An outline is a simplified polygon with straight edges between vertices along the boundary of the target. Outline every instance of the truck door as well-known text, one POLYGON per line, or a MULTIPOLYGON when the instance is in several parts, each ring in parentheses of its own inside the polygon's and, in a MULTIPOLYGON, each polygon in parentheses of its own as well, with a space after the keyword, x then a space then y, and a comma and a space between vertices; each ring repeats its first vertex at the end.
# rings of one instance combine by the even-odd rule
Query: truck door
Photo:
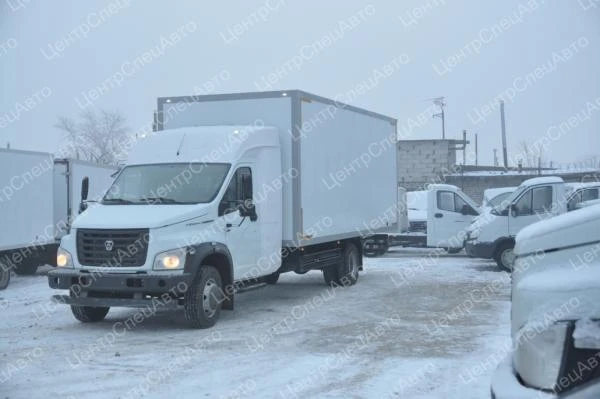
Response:
POLYGON ((219 217, 223 218, 220 224, 225 228, 226 243, 232 256, 234 271, 234 279, 238 280, 253 277, 248 273, 257 265, 261 247, 258 224, 260 219, 260 215, 242 216, 240 209, 244 207, 249 208, 253 207, 252 170, 251 166, 244 166, 238 168, 231 178, 227 189, 219 205, 219 217))
POLYGON ((429 193, 434 196, 434 206, 428 206, 428 222, 427 245, 431 247, 456 248, 462 248, 465 236, 465 230, 472 220, 474 216, 478 214, 476 210, 470 205, 456 192, 443 190, 434 191, 429 193))
POLYGON ((514 236, 523 228, 531 224, 549 217, 553 216, 553 193, 554 187, 551 185, 533 187, 526 191, 518 198, 513 203, 510 207, 508 220, 509 228, 509 236, 514 236))

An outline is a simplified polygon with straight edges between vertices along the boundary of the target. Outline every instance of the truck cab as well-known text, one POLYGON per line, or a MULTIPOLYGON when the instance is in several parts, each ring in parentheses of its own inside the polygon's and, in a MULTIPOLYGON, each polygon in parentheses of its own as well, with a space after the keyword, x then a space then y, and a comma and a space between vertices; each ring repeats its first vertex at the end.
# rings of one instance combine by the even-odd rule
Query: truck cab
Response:
POLYGON ((477 217, 468 228, 465 246, 468 255, 479 258, 494 259, 500 268, 507 271, 511 271, 514 258, 513 250, 515 242, 514 237, 525 227, 531 224, 566 212, 566 194, 564 181, 558 177, 541 177, 526 180, 505 200, 501 206, 494 209, 477 217))

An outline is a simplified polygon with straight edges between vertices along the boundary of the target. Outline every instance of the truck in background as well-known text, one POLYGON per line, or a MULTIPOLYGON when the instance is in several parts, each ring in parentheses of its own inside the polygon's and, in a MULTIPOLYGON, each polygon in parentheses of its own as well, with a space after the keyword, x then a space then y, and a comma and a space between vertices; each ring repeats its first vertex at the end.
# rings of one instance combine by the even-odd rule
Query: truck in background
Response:
POLYGON ((396 127, 395 119, 304 92, 295 90, 269 92, 162 98, 158 100, 157 133, 139 142, 130 153, 126 164, 101 202, 82 213, 75 221, 70 232, 62 238, 57 258, 58 269, 48 272, 49 287, 69 290, 69 295, 56 295, 55 300, 70 305, 75 318, 83 322, 101 321, 112 306, 147 307, 159 299, 164 307, 182 307, 187 324, 195 328, 206 328, 215 324, 222 309, 233 309, 235 292, 252 285, 277 282, 280 273, 322 270, 326 285, 351 286, 357 282, 362 263, 362 236, 373 228, 394 228, 397 222, 396 127))
POLYGON ((370 256, 379 256, 385 254, 390 247, 398 246, 407 247, 440 248, 446 249, 450 253, 457 253, 463 249, 466 230, 475 216, 479 215, 476 203, 456 186, 444 184, 430 184, 427 190, 407 193, 411 200, 407 206, 409 214, 409 231, 397 234, 376 234, 369 237, 364 243, 366 254, 370 256), (426 220, 410 219, 416 215, 426 215, 426 220), (424 200, 426 200, 426 210, 416 208, 411 210, 410 208, 416 206, 422 209, 424 200))
POLYGON ((566 183, 559 177, 539 177, 524 181, 501 205, 475 219, 468 230, 465 246, 468 256, 489 259, 494 259, 499 267, 506 271, 512 271, 514 238, 521 229, 535 222, 575 210, 598 198, 600 183, 566 183))
POLYGON ((512 350, 505 360, 500 363, 492 379, 492 397, 499 399, 509 399, 551 397, 573 394, 573 398, 596 398, 600 390, 597 385, 600 365, 597 359, 600 342, 600 205, 594 205, 550 219, 538 222, 526 227, 517 234, 514 251, 516 259, 512 276, 512 299, 511 322, 512 350))
POLYGON ((33 275, 40 265, 55 263, 59 239, 68 231, 72 219, 78 214, 80 185, 83 176, 88 176, 91 182, 90 187, 91 192, 98 197, 110 184, 115 168, 97 165, 82 161, 67 159, 54 159, 52 154, 48 153, 17 150, 0 149, 0 219, 3 226, 11 226, 0 231, 0 267, 2 271, 0 278, 0 287, 8 284, 11 269, 18 275, 33 275))
POLYGON ((559 177, 539 177, 526 180, 503 202, 502 206, 492 209, 489 213, 485 213, 476 218, 468 228, 465 246, 468 255, 476 258, 494 259, 500 268, 507 271, 511 271, 514 258, 513 250, 515 243, 515 237, 520 230, 531 224, 566 212, 567 207, 565 182, 559 177))

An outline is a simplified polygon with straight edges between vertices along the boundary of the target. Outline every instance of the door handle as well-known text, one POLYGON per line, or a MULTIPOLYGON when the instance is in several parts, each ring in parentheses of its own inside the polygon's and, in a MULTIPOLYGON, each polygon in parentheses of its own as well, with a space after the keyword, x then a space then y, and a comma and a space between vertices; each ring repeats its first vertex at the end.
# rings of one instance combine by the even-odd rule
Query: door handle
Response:
POLYGON ((435 213, 434 217, 435 216, 437 218, 442 218, 443 216, 443 214, 441 213, 435 213))
POLYGON ((232 226, 232 224, 231 223, 227 223, 226 226, 226 228, 231 228, 232 226))

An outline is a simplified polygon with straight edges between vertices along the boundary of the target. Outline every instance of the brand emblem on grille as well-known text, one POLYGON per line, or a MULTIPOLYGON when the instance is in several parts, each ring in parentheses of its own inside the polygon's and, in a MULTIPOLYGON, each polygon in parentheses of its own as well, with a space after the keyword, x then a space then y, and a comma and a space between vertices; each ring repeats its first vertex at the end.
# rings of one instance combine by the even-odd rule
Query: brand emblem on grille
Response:
POLYGON ((107 251, 112 251, 114 245, 114 241, 112 240, 107 240, 104 242, 104 246, 106 250, 107 251))

